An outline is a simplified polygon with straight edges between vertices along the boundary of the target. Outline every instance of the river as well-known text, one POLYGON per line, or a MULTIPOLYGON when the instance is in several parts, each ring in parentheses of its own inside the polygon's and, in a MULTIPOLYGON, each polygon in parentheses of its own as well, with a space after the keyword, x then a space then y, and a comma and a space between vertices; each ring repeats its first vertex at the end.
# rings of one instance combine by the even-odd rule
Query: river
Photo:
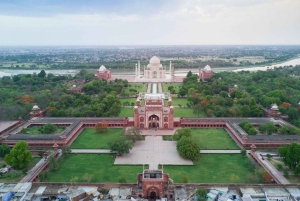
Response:
MULTIPOLYGON (((291 66, 300 65, 300 57, 281 63, 268 66, 259 66, 245 67, 247 68, 241 67, 217 67, 213 68, 213 71, 216 72, 228 71, 232 71, 236 72, 244 70, 245 71, 256 71, 260 70, 264 71, 268 69, 268 68, 271 69, 282 66, 291 66)), ((42 70, 21 70, 1 69, 0 72, 0 77, 7 76, 11 76, 19 74, 29 74, 38 73, 42 70)), ((71 69, 67 70, 45 70, 46 74, 51 73, 55 75, 72 75, 72 76, 79 72, 79 70, 77 69, 71 69)), ((178 76, 185 76, 189 70, 193 73, 198 73, 199 69, 181 69, 175 71, 175 75, 178 76)), ((128 75, 132 75, 134 74, 133 70, 132 72, 128 71, 129 72, 116 72, 112 74, 115 75, 122 75, 126 74, 128 75)))

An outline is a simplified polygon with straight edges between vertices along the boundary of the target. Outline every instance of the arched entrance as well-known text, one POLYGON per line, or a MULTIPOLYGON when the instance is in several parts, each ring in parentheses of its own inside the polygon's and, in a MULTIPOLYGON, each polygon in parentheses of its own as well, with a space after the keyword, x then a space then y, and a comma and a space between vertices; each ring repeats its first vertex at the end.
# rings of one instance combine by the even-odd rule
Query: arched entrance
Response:
POLYGON ((149 128, 159 128, 159 117, 158 116, 153 114, 154 115, 152 115, 148 118, 149 122, 148 120, 149 124, 149 128))
POLYGON ((150 194, 149 199, 153 199, 154 200, 155 199, 156 201, 156 192, 152 191, 150 194))
POLYGON ((155 71, 153 71, 152 76, 152 78, 157 78, 157 72, 155 71))

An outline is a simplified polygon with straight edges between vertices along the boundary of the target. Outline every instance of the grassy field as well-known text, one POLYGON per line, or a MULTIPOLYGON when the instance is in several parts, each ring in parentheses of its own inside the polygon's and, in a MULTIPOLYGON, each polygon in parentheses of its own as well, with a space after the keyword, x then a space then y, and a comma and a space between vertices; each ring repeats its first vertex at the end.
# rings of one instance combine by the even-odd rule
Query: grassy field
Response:
POLYGON ((182 106, 187 106, 188 101, 187 98, 172 98, 172 105, 175 106, 179 106, 179 104, 182 106))
POLYGON ((46 182, 69 182, 72 178, 77 177, 79 182, 84 182, 83 176, 87 173, 91 176, 91 182, 112 182, 117 183, 119 177, 124 177, 128 183, 136 183, 137 179, 137 174, 142 173, 143 169, 142 165, 133 166, 121 165, 113 165, 114 160, 114 156, 109 154, 70 154, 63 157, 59 162, 59 169, 54 172, 49 174, 48 179, 47 177, 46 182))
POLYGON ((182 83, 174 83, 172 84, 162 84, 162 88, 163 92, 169 92, 168 89, 169 86, 174 86, 176 94, 179 92, 180 88, 182 85, 182 83))
POLYGON ((129 89, 134 89, 138 91, 139 92, 146 92, 147 90, 147 85, 145 84, 133 84, 131 82, 127 88, 126 87, 124 92, 126 93, 130 93, 129 89))
POLYGON ((108 129, 108 133, 104 134, 97 134, 93 128, 87 128, 83 130, 83 131, 76 139, 72 144, 71 147, 73 149, 107 149, 109 148, 107 144, 109 142, 116 138, 118 136, 119 136, 122 130, 121 128, 108 129))
POLYGON ((123 103, 127 101, 131 104, 132 103, 134 103, 135 106, 137 98, 122 98, 120 99, 119 99, 122 105, 123 105, 123 103))
POLYGON ((192 129, 192 136, 195 142, 197 142, 200 147, 200 149, 240 149, 224 129, 192 129))
POLYGON ((185 176, 188 178, 188 183, 247 183, 247 176, 251 171, 251 166, 250 162, 247 158, 243 158, 240 154, 201 154, 200 159, 196 162, 194 166, 164 166, 164 172, 168 173, 171 179, 173 179, 175 183, 182 183, 182 177, 185 176), (236 179, 233 178, 237 175, 236 179))
MULTIPOLYGON (((9 172, 3 175, 5 176, 1 177, 0 178, 0 182, 18 182, 25 176, 22 172, 22 170, 13 170, 9 172)), ((26 168, 29 170, 34 167, 37 163, 37 162, 41 160, 41 158, 39 157, 33 157, 29 164, 28 164, 26 168)), ((5 163, 4 159, 1 158, 0 161, 0 166, 2 167, 5 163)))
POLYGON ((134 115, 134 109, 132 108, 121 108, 121 113, 120 111, 119 117, 133 117, 134 115))
MULTIPOLYGON (((193 114, 193 109, 191 108, 175 108, 174 111, 174 117, 197 117, 197 115, 193 114)), ((206 116, 205 113, 201 113, 199 117, 204 117, 206 116)))

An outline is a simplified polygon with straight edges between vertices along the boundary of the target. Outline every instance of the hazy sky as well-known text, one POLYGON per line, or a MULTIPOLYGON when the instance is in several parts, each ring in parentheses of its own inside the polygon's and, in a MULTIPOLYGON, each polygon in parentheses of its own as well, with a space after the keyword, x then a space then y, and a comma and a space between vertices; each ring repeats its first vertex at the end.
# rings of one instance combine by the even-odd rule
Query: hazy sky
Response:
POLYGON ((50 0, 6 0, 0 2, 0 46, 19 45, 206 45, 229 44, 300 44, 300 0, 167 0, 50 0))

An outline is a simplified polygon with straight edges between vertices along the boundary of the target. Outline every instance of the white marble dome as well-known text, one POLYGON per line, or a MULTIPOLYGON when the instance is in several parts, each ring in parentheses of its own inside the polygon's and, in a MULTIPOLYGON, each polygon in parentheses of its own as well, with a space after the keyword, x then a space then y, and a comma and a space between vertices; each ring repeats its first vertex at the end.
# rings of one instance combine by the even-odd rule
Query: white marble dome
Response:
POLYGON ((272 104, 271 109, 272 110, 278 110, 278 107, 276 103, 274 104, 272 104))
POLYGON ((206 71, 212 71, 211 67, 208 65, 206 65, 203 70, 206 71))
POLYGON ((150 60, 150 62, 148 63, 153 64, 157 64, 155 65, 160 64, 160 60, 157 56, 153 56, 150 60))
POLYGON ((32 109, 32 110, 36 110, 41 109, 36 105, 34 105, 32 109))
POLYGON ((106 67, 102 65, 101 66, 99 69, 99 71, 106 71, 106 67))

